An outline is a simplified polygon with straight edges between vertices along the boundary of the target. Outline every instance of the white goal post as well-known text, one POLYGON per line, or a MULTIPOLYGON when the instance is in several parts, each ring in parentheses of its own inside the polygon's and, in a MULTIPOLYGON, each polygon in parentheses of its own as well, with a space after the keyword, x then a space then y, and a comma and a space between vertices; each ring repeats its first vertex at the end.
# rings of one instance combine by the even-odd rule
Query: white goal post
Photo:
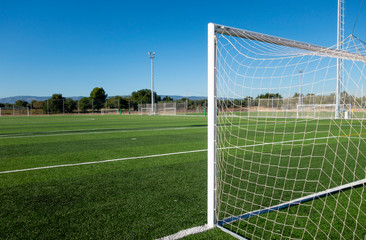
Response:
POLYGON ((101 115, 114 115, 112 114, 116 115, 120 114, 120 109, 112 109, 104 108, 102 109, 101 110, 101 115))
POLYGON ((175 102, 160 102, 155 104, 154 103, 153 109, 154 107, 154 111, 152 111, 152 108, 151 104, 138 104, 138 108, 140 112, 141 115, 151 115, 153 112, 153 115, 176 115, 177 113, 177 103, 175 102))
POLYGON ((363 121, 366 117, 362 102, 365 96, 362 85, 366 83, 366 44, 352 35, 343 41, 344 49, 338 50, 333 47, 328 48, 268 35, 210 23, 208 27, 208 146, 207 223, 210 228, 217 227, 240 239, 299 239, 306 238, 319 239, 323 238, 364 239, 366 235, 366 192, 364 188, 366 181, 366 127, 363 121), (342 73, 341 83, 337 76, 340 70, 342 73), (340 69, 339 60, 343 61, 340 69))

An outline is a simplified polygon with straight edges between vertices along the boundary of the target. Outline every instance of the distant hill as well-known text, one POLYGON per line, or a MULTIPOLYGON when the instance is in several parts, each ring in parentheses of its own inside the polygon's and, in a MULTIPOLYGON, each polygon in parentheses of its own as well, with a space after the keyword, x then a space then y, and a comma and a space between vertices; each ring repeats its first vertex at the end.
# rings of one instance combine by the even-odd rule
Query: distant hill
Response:
MULTIPOLYGON (((12 97, 0 98, 0 103, 7 103, 14 104, 17 100, 21 100, 25 101, 30 102, 33 100, 39 101, 43 101, 47 99, 51 98, 51 96, 40 96, 42 97, 36 96, 14 96, 12 97)), ((70 98, 74 100, 78 100, 82 98, 82 96, 77 96, 79 97, 67 97, 65 98, 70 98)))
MULTIPOLYGON (((166 96, 173 98, 173 100, 179 100, 183 98, 186 98, 186 96, 172 95, 159 95, 162 99, 166 96)), ((189 96, 187 97, 191 100, 196 100, 207 99, 207 97, 201 96, 189 96)))
MULTIPOLYGON (((12 97, 0 98, 0 103, 7 103, 14 104, 17 100, 21 100, 25 101, 30 102, 33 100, 39 101, 43 101, 47 99, 51 98, 51 96, 45 96, 41 97, 37 96, 14 96, 12 97)), ((178 100, 186 97, 187 96, 169 95, 160 95, 162 99, 163 98, 166 96, 173 98, 173 100, 178 100)), ((189 96, 187 97, 191 100, 196 100, 207 99, 207 97, 201 96, 189 96)), ((65 98, 70 98, 74 100, 79 100, 84 97, 82 96, 75 96, 71 97, 67 97, 65 98)), ((123 97, 127 97, 125 94, 123 97)))

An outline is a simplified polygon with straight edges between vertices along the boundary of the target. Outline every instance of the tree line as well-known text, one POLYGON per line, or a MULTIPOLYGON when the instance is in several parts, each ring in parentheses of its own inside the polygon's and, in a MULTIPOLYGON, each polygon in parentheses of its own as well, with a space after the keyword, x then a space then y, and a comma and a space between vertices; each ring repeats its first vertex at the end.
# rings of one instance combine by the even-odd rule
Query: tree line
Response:
MULTIPOLYGON (((90 93, 89 97, 84 97, 79 100, 75 100, 63 97, 61 93, 53 94, 50 98, 43 101, 38 101, 34 100, 30 102, 22 100, 17 100, 14 104, 4 103, 0 103, 0 108, 18 108, 27 107, 31 109, 38 109, 44 113, 49 113, 53 114, 62 113, 72 113, 78 111, 82 112, 98 111, 103 108, 127 110, 138 110, 138 104, 143 103, 151 103, 151 89, 142 89, 137 91, 133 91, 130 96, 123 97, 119 96, 108 97, 108 95, 102 87, 95 87, 90 93)), ((188 109, 198 106, 206 106, 206 100, 190 100, 183 98, 176 102, 185 102, 188 109)), ((153 91, 155 103, 162 101, 167 102, 175 101, 171 97, 167 96, 163 97, 163 98, 153 91)))

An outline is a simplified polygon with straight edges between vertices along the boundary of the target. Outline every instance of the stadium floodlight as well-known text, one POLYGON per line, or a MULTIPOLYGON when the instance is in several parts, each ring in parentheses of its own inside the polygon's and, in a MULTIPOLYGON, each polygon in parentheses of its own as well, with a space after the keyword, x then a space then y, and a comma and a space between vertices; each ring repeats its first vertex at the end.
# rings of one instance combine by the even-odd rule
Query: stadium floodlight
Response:
POLYGON ((361 107, 362 93, 362 86, 366 81, 366 45, 352 35, 344 39, 344 49, 329 48, 235 28, 209 23, 208 28, 208 181, 207 223, 209 227, 217 227, 236 236, 252 239, 364 239, 366 232, 365 186, 366 182, 366 138, 364 138, 366 113, 361 107), (339 59, 343 61, 342 96, 338 96, 338 79, 339 59), (299 69, 302 69, 301 75, 300 94, 305 96, 299 99, 296 94, 299 90, 299 69), (306 83, 302 79, 302 75, 306 76, 306 83), (253 111, 250 106, 256 107, 257 111, 253 111))
MULTIPOLYGON (((345 21, 345 11, 344 13, 345 7, 345 0, 338 0, 337 17, 337 50, 340 51, 344 50, 344 42, 345 38, 344 33, 345 27, 344 29, 345 21)), ((343 82, 343 74, 344 70, 343 68, 344 64, 342 58, 338 58, 337 61, 337 72, 336 79, 337 77, 336 86, 336 91, 335 95, 336 95, 335 117, 335 118, 339 118, 340 113, 341 97, 341 90, 343 82)))
POLYGON ((148 52, 149 56, 151 60, 151 115, 154 115, 155 114, 154 101, 154 58, 156 53, 154 52, 148 52))

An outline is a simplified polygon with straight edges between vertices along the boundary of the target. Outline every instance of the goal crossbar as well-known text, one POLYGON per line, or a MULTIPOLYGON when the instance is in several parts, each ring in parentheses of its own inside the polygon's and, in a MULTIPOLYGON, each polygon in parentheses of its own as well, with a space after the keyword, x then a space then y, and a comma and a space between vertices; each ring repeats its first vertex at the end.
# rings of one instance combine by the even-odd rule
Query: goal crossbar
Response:
POLYGON ((343 50, 339 50, 331 48, 328 48, 316 45, 288 39, 250 31, 215 24, 215 32, 218 34, 233 36, 241 38, 263 42, 268 43, 301 49, 310 51, 318 54, 322 56, 328 56, 337 58, 341 58, 349 60, 354 60, 361 61, 366 63, 366 56, 359 54, 348 52, 343 50))

